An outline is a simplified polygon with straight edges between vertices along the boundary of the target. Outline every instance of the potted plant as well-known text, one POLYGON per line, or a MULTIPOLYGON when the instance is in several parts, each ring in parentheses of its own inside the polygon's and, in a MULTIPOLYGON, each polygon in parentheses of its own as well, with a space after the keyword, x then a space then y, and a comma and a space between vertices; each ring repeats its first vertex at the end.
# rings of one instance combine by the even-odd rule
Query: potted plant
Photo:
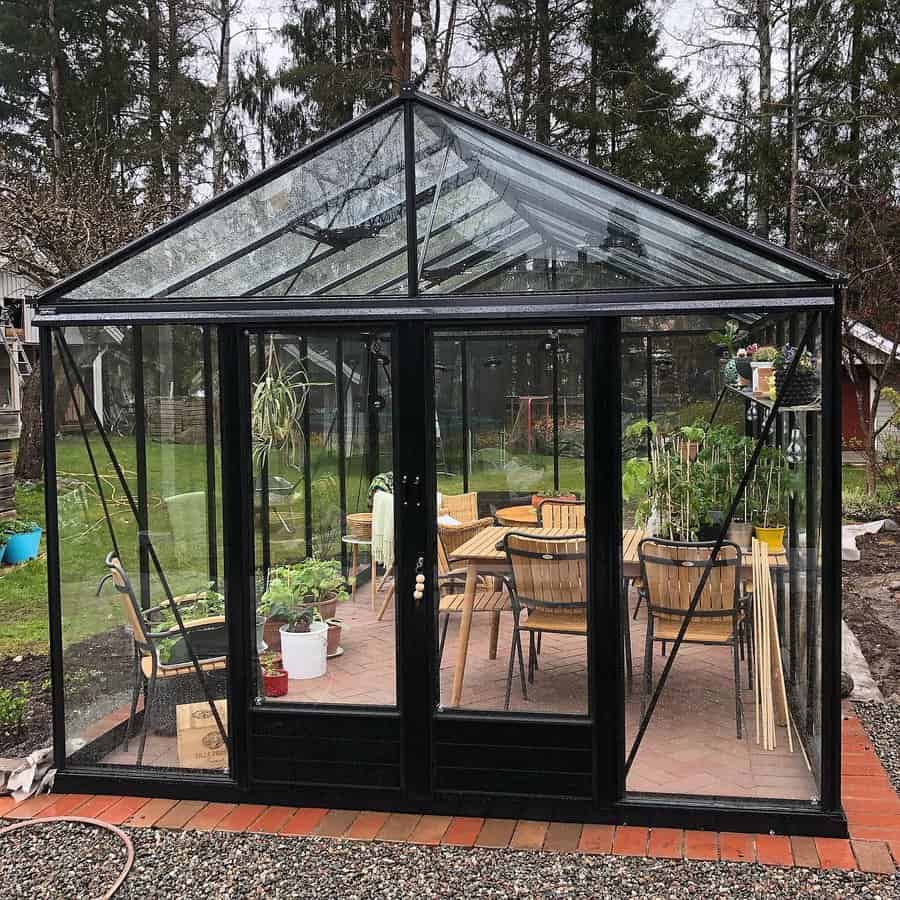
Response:
POLYGON ((784 548, 784 538, 785 528, 788 518, 788 502, 794 491, 798 477, 797 473, 791 471, 784 453, 779 447, 769 447, 764 449, 757 463, 756 469, 748 489, 754 494, 754 532, 756 537, 767 544, 771 553, 781 552, 784 548))
POLYGON ((749 386, 752 381, 752 361, 753 355, 759 347, 755 343, 743 348, 737 350, 735 362, 739 386, 744 387, 749 386))
POLYGON ((320 677, 325 674, 326 668, 327 634, 328 626, 318 615, 316 609, 309 607, 303 607, 295 613, 289 622, 281 627, 281 644, 283 665, 290 679, 308 679, 320 677))
POLYGON ((759 395, 767 395, 769 391, 769 384, 773 371, 773 363, 778 353, 775 347, 771 346, 758 347, 754 354, 751 362, 752 374, 752 391, 759 395))
POLYGON ((285 696, 288 690, 288 673, 282 666, 282 660, 280 655, 270 652, 263 655, 260 660, 262 670, 263 690, 266 697, 273 698, 285 696))
POLYGON ((327 645, 326 652, 327 658, 332 658, 340 655, 344 652, 340 644, 343 624, 342 620, 335 618, 329 618, 326 622, 328 628, 327 633, 327 645))
POLYGON ((787 380, 788 370, 799 349, 789 344, 779 350, 773 360, 776 395, 783 395, 782 402, 784 406, 802 406, 814 403, 819 396, 820 386, 816 360, 809 351, 805 350, 801 354, 790 381, 787 380))
POLYGON ((5 547, 3 555, 3 562, 12 565, 22 563, 35 558, 38 552, 42 530, 40 525, 32 521, 16 519, 12 519, 3 523, 0 532, 3 536, 0 540, 5 539, 5 547))

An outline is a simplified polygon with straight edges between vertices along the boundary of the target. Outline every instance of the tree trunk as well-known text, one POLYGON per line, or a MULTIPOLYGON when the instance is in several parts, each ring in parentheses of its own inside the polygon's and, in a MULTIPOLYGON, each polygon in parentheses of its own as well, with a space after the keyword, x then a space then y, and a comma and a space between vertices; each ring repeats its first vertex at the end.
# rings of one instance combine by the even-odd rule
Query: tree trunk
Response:
POLYGON ((446 98, 448 93, 449 71, 449 63, 452 50, 457 16, 458 0, 451 0, 446 33, 445 35, 440 66, 439 81, 439 92, 441 97, 446 98))
POLYGON ((798 233, 799 155, 799 92, 798 55, 795 48, 795 33, 793 25, 793 3, 789 12, 787 53, 789 100, 788 104, 790 147, 790 174, 787 215, 787 246, 793 250, 797 251, 798 233))
POLYGON ((401 85, 411 79, 411 38, 412 0, 391 0, 390 7, 390 27, 392 70, 391 75, 395 94, 399 94, 401 85))
POLYGON ((180 123, 182 96, 181 76, 179 62, 179 5, 183 0, 168 0, 168 31, 167 66, 169 121, 169 131, 166 146, 166 152, 169 175, 169 184, 170 200, 176 212, 181 208, 181 169, 180 164, 181 140, 180 123))
POLYGON ((425 52, 425 67, 422 78, 421 85, 424 90, 431 93, 438 93, 440 81, 440 64, 438 58, 437 38, 434 21, 431 12, 431 0, 419 0, 418 6, 421 23, 422 38, 425 52))
POLYGON ((772 133, 772 72, 771 11, 770 0, 758 0, 757 34, 759 50, 759 80, 760 130, 757 150, 757 231, 760 236, 768 238, 770 230, 769 206, 770 202, 770 171, 772 151, 771 145, 772 133))
POLYGON ((41 385, 40 360, 34 367, 31 375, 24 382, 21 403, 21 420, 22 424, 14 475, 16 481, 28 480, 33 481, 41 479, 43 471, 43 433, 41 409, 41 385))
POLYGON ((47 18, 49 34, 50 52, 50 111, 51 141, 52 153, 55 160, 60 161, 64 154, 64 135, 62 85, 62 64, 60 56, 60 47, 58 26, 56 19, 56 0, 47 0, 47 18))
POLYGON ((598 44, 600 40, 599 25, 600 0, 592 0, 591 4, 589 94, 588 163, 595 166, 599 166, 599 132, 597 120, 598 112, 598 97, 600 56, 598 44))
POLYGON ((220 9, 220 37, 216 89, 212 107, 213 179, 213 195, 221 193, 225 185, 225 129, 230 87, 230 43, 231 39, 230 24, 231 11, 230 0, 221 0, 220 9))
POLYGON ((147 7, 148 96, 150 145, 150 168, 149 191, 152 202, 159 203, 162 196, 164 178, 162 128, 162 101, 160 91, 160 31, 161 27, 158 0, 148 0, 147 7))
POLYGON ((550 24, 549 0, 536 0, 535 10, 538 50, 538 67, 535 112, 535 137, 538 142, 549 145, 551 128, 551 94, 552 90, 551 75, 550 24))

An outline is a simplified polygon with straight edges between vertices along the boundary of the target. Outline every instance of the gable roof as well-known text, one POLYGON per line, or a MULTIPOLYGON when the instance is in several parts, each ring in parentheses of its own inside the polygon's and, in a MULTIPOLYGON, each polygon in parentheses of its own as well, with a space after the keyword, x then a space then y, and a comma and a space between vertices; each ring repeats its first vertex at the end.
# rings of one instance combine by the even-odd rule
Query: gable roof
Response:
POLYGON ((526 293, 774 285, 831 284, 841 276, 827 267, 597 169, 426 95, 407 90, 253 177, 189 211, 41 293, 39 301, 191 300, 266 297, 406 296, 412 283, 421 294, 526 293), (416 242, 413 268, 407 247, 416 242))

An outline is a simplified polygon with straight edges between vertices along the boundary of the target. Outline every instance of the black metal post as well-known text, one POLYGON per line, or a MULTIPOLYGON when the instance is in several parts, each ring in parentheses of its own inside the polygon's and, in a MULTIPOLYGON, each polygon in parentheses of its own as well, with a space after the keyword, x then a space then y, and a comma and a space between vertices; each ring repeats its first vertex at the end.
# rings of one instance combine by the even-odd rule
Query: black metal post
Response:
MULTIPOLYGON (((795 496, 791 496, 789 503, 789 530, 788 545, 792 557, 789 572, 788 646, 789 650, 789 683, 795 687, 798 675, 798 659, 800 596, 799 564, 799 505, 795 496)), ((792 314, 789 320, 789 342, 795 346, 798 339, 799 327, 797 314, 792 314)), ((797 415, 791 412, 787 418, 791 435, 798 426, 797 415)))
MULTIPOLYGON (((269 491, 269 471, 268 458, 266 454, 260 466, 258 491, 259 495, 259 525, 261 529, 262 569, 263 576, 267 578, 271 563, 270 520, 269 491)), ((262 380, 266 367, 266 332, 259 331, 255 333, 256 355, 256 370, 257 380, 262 380)), ((244 390, 250 391, 253 387, 248 383, 244 390)), ((272 351, 277 353, 277 346, 272 351)))
POLYGON ((819 618, 818 549, 819 529, 818 478, 819 459, 818 432, 815 413, 805 413, 807 455, 806 456, 805 487, 806 532, 805 539, 806 613, 805 621, 806 629, 806 731, 809 736, 815 734, 817 706, 816 699, 819 663, 818 641, 821 624, 819 618))
POLYGON ((558 332, 551 337, 552 369, 552 429, 554 488, 555 493, 560 490, 559 477, 559 374, 558 370, 559 358, 559 339, 558 332))
POLYGON ((147 609, 152 605, 150 597, 150 566, 148 546, 149 518, 146 437, 146 399, 144 373, 143 328, 138 326, 132 326, 132 372, 135 412, 135 452, 136 456, 138 551, 140 600, 142 609, 147 609))
MULTIPOLYGON (((344 535, 346 531, 347 499, 346 480, 346 390, 344 382, 344 367, 343 338, 338 337, 335 344, 336 394, 336 414, 338 422, 337 435, 337 450, 338 458, 337 462, 339 489, 340 529, 340 534, 344 535)), ((340 547, 342 572, 347 572, 347 546, 342 539, 340 547)))
MULTIPOLYGON (((313 554, 312 492, 310 425, 311 421, 310 408, 310 394, 308 391, 302 414, 303 443, 304 451, 303 471, 304 493, 304 527, 306 555, 311 558, 313 554)), ((301 360, 308 379, 309 373, 309 353, 308 340, 304 335, 299 338, 301 360)))
POLYGON ((230 773, 241 788, 249 785, 248 749, 249 745, 248 713, 255 680, 252 673, 256 665, 255 628, 256 587, 254 554, 252 437, 249 387, 251 380, 247 334, 234 327, 220 328, 218 337, 219 397, 222 459, 223 576, 229 646, 228 675, 228 727, 231 738, 230 773))
POLYGON ((588 649, 589 695, 593 720, 593 780, 595 805, 607 809, 625 794, 625 692, 624 623, 622 566, 621 437, 621 418, 622 381, 621 372, 621 318, 591 319, 585 334, 585 441, 586 531, 588 538, 588 649))
POLYGON ((41 389, 44 467, 45 511, 49 631, 53 728, 52 728, 54 767, 59 770, 65 769, 66 755, 65 702, 61 595, 56 462, 55 377, 53 365, 51 329, 42 326, 39 331, 39 349, 41 389))
POLYGON ((206 455, 206 494, 208 549, 208 560, 209 578, 215 590, 218 586, 218 560, 217 547, 218 541, 217 526, 218 512, 216 500, 216 467, 215 412, 211 326, 203 326, 202 331, 202 349, 204 373, 204 391, 206 455))
POLYGON ((366 398, 367 406, 367 436, 366 473, 369 484, 378 473, 379 467, 379 411, 375 408, 378 397, 378 365, 375 355, 376 334, 368 334, 366 338, 365 350, 366 362, 367 384, 366 398))
POLYGON ((839 810, 841 802, 841 738, 840 687, 842 663, 841 572, 841 480, 842 476, 841 443, 842 437, 841 414, 841 321, 843 294, 841 286, 835 288, 835 308, 822 316, 822 480, 822 651, 821 713, 822 729, 821 786, 822 805, 826 811, 839 810))
MULTIPOLYGON (((646 404, 646 420, 649 422, 653 421, 653 355, 652 336, 648 333, 645 337, 645 376, 646 396, 645 400, 646 404)), ((647 447, 647 457, 650 458, 652 453, 651 443, 652 439, 649 429, 646 437, 647 447)))
POLYGON ((471 465, 471 444, 468 388, 469 374, 468 341, 463 337, 459 342, 461 358, 461 388, 463 455, 463 493, 468 493, 471 465))
POLYGON ((407 264, 408 268, 408 297, 417 297, 419 293, 417 219, 416 202, 415 120, 412 93, 405 93, 405 101, 403 107, 405 191, 406 195, 407 264))

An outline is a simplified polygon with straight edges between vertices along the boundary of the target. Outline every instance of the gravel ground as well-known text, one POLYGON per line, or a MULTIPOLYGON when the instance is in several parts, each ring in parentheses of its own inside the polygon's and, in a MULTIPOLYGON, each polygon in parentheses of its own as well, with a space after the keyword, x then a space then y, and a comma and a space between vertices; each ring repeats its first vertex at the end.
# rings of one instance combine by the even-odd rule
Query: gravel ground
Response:
POLYGON ((855 703, 854 707, 868 734, 876 751, 896 790, 900 793, 900 703, 855 703))
MULTIPOLYGON (((784 900, 807 897, 894 900, 900 897, 900 879, 834 871, 813 871, 728 863, 672 862, 625 858, 566 855, 373 843, 310 838, 281 838, 259 835, 133 830, 137 862, 116 900, 236 898, 327 898, 331 900, 366 898, 571 898, 632 898, 670 900, 709 898, 784 900)), ((94 833, 74 835, 67 831, 54 835, 54 826, 45 827, 41 850, 36 837, 11 847, 12 836, 0 840, 0 898, 85 898, 96 895, 85 885, 74 886, 85 867, 75 861, 93 841, 108 856, 110 843, 94 833), (53 854, 55 881, 45 869, 39 880, 24 886, 15 870, 18 850, 53 854)), ((114 865, 103 863, 112 881, 114 865)))

